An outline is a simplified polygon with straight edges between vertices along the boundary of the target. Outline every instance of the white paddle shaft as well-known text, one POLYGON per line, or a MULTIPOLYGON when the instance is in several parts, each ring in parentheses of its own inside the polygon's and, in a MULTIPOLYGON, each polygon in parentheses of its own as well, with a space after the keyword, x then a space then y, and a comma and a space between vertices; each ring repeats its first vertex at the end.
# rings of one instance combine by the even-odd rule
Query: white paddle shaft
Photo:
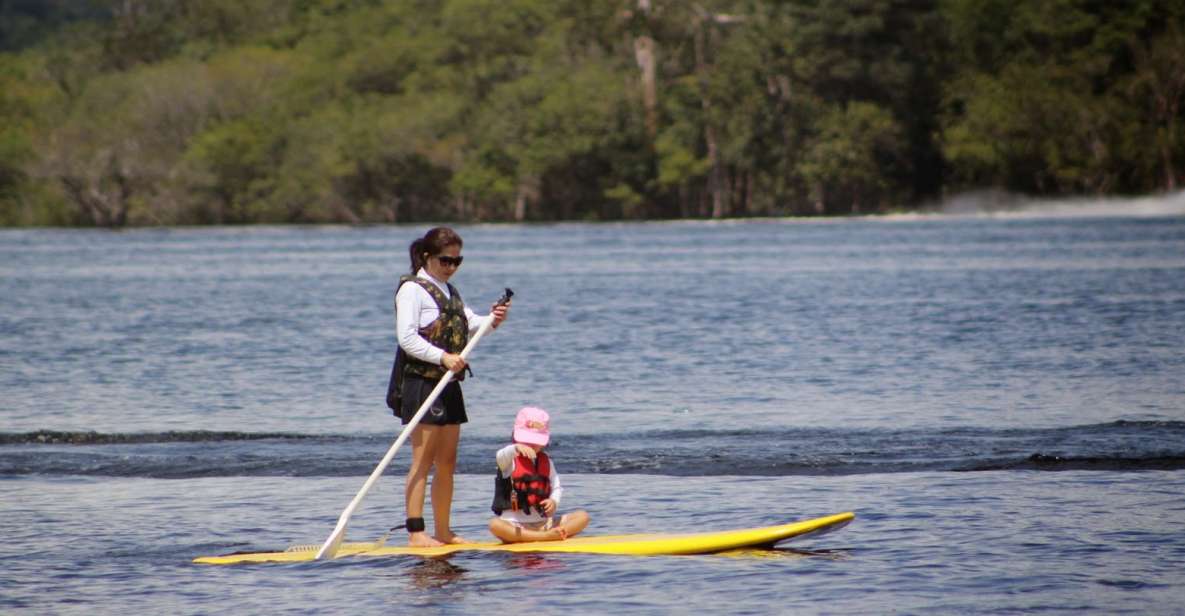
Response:
MULTIPOLYGON (((419 423, 425 414, 454 376, 454 372, 447 370, 445 374, 422 404, 377 466, 354 498, 342 513, 335 528, 317 553, 316 560, 334 557, 344 538, 347 525, 353 513, 373 485, 381 476, 400 447, 419 423)), ((481 325, 477 332, 468 342, 460 354, 461 359, 467 359, 470 352, 492 326, 494 320, 492 314, 489 319, 481 325)))

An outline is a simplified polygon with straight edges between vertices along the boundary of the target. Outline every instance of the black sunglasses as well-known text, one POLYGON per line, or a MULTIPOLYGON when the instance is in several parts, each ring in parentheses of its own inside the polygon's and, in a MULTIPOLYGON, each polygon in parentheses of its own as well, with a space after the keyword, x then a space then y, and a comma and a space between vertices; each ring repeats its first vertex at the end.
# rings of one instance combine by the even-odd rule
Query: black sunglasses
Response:
POLYGON ((437 255, 436 257, 441 264, 445 266, 449 266, 458 267, 462 264, 464 257, 462 256, 453 257, 449 256, 437 255))

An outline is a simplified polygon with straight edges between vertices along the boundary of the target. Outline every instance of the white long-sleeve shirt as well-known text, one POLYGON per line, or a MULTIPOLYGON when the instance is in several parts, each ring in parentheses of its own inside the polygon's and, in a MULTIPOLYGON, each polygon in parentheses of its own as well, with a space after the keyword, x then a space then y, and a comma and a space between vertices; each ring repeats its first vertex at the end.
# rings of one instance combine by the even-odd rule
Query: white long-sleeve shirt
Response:
MULTIPOLYGON (((515 444, 511 444, 497 451, 495 456, 498 467, 504 477, 510 476, 515 469, 517 453, 515 444)), ((499 515, 502 519, 521 524, 531 524, 543 522, 547 519, 539 513, 532 507, 529 514, 516 510, 506 509, 499 515)), ((549 478, 551 493, 549 498, 555 502, 557 513, 560 506, 563 490, 554 460, 549 457, 549 478)))
MULTIPOLYGON (((418 284, 410 283, 401 285, 395 297, 397 342, 406 353, 420 360, 440 366, 444 350, 433 345, 418 333, 420 329, 432 323, 439 315, 439 310, 431 295, 418 284)), ((471 337, 492 315, 479 316, 466 306, 464 310, 468 321, 469 333, 471 337)), ((447 284, 430 276, 425 269, 421 268, 416 277, 430 281, 440 289, 446 297, 451 297, 447 284)))

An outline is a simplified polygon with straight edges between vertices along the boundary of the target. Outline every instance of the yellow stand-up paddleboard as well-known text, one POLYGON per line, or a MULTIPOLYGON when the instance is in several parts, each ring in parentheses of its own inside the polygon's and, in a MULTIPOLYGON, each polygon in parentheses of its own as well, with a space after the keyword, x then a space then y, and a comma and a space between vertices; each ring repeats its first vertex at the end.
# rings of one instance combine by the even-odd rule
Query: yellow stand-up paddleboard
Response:
MULTIPOLYGON (((745 548, 769 547, 787 539, 830 532, 846 526, 856 515, 847 512, 778 526, 689 534, 643 534, 577 537, 562 541, 505 544, 499 543, 477 543, 425 548, 415 548, 404 546, 385 546, 385 540, 368 543, 342 543, 335 557, 354 556, 377 557, 407 555, 425 557, 438 557, 463 552, 537 552, 633 555, 674 555, 707 554, 745 548)), ((243 553, 195 558, 194 563, 222 565, 271 562, 303 562, 315 560, 319 545, 298 545, 281 552, 243 553)))

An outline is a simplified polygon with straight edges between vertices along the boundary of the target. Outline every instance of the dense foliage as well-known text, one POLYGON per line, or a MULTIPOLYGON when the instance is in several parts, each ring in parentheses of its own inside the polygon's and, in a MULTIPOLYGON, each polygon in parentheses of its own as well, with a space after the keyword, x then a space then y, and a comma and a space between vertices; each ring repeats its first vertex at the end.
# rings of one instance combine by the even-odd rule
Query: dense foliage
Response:
POLYGON ((1143 193, 1176 189, 1185 166, 1181 102, 1185 95, 1185 7, 1170 0, 845 0, 201 0, 0 0, 0 224, 124 225, 283 222, 378 222, 708 217, 866 213, 921 207, 953 192, 986 187, 1042 195, 1143 193))

